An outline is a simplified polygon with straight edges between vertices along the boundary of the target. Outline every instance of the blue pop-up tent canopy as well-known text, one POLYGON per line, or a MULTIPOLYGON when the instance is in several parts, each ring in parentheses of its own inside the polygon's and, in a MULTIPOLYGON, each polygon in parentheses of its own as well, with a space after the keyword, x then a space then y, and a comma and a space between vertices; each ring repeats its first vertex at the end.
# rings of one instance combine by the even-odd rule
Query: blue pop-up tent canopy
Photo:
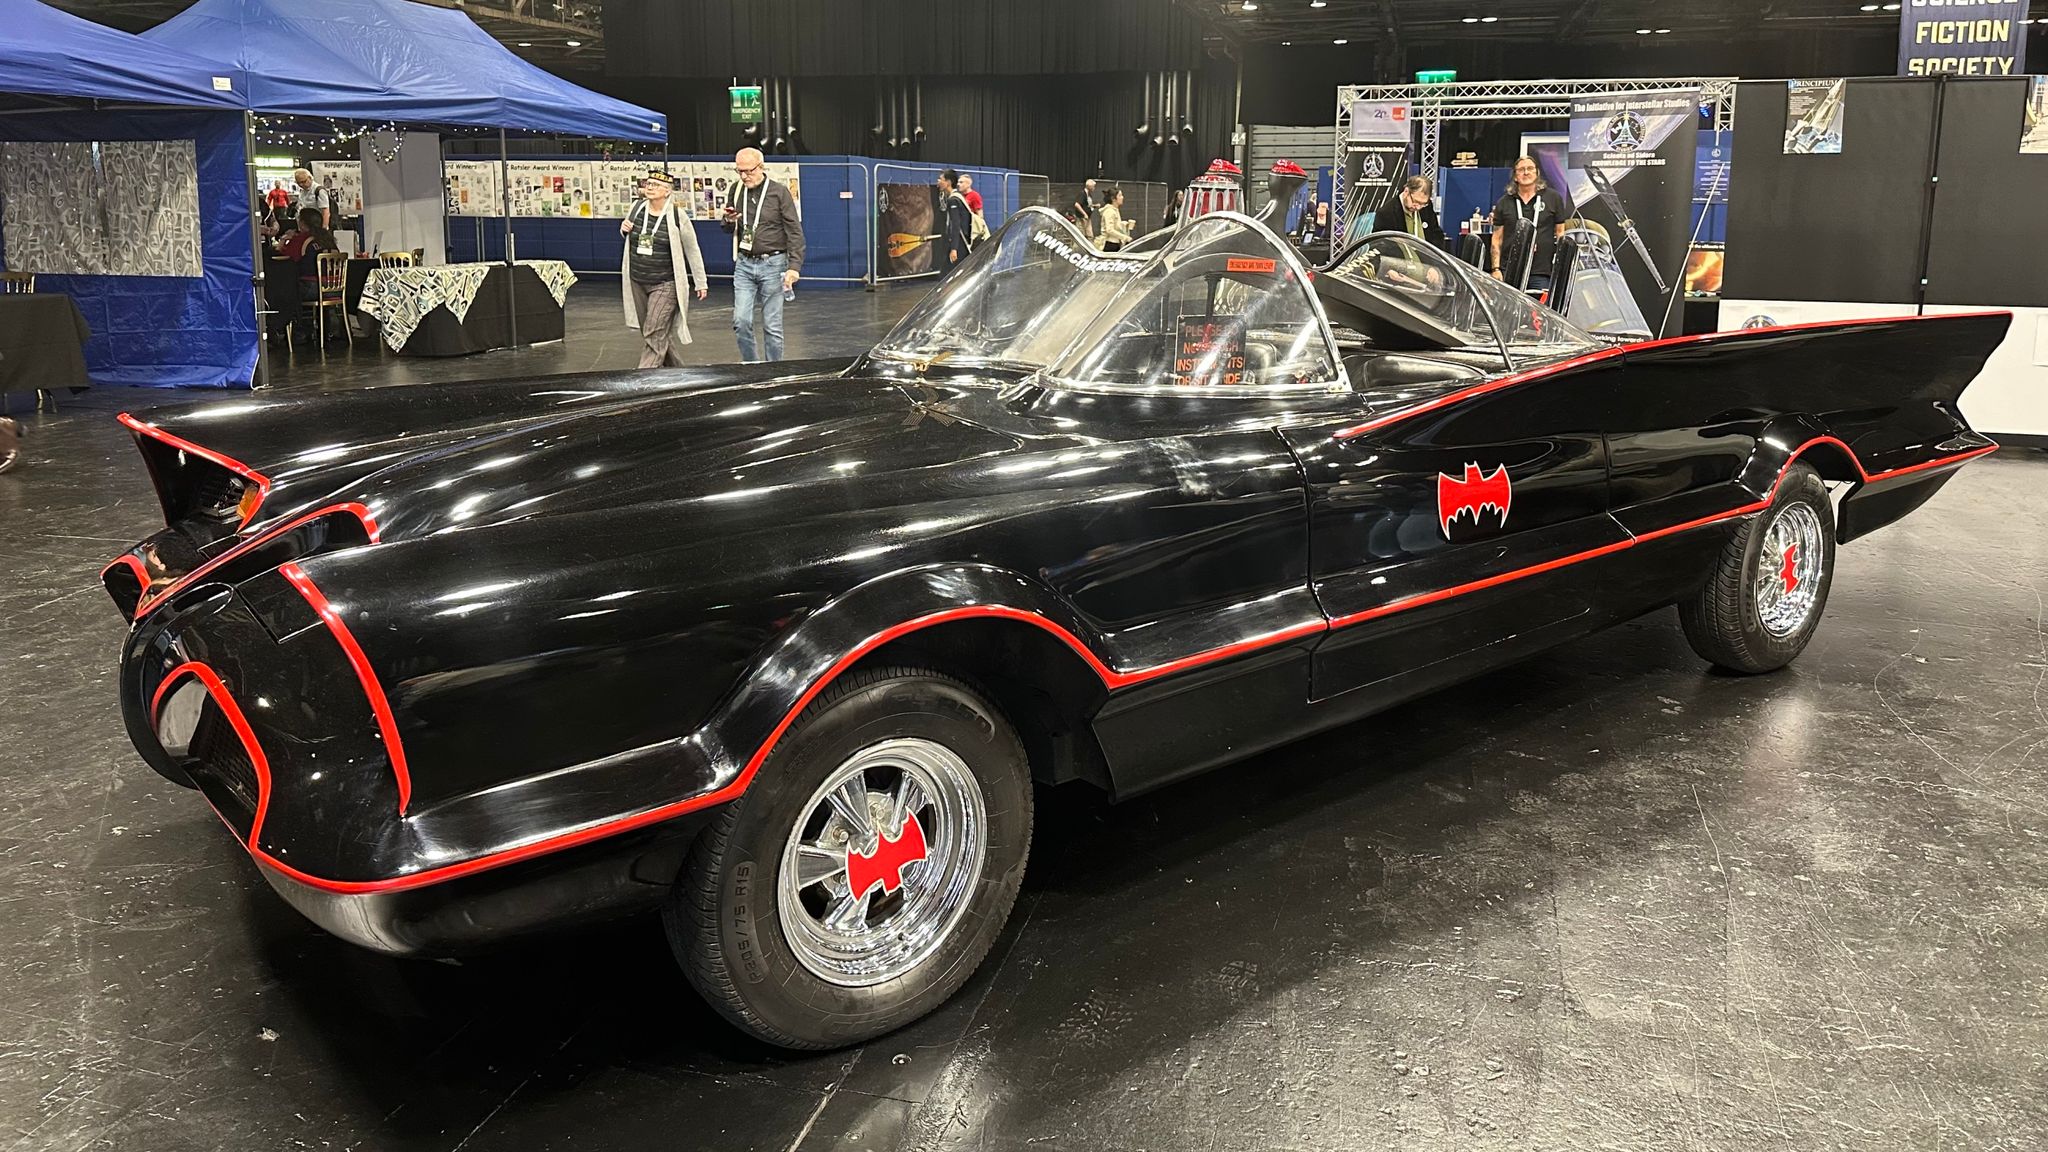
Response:
POLYGON ((248 78, 248 103, 254 111, 363 120, 510 129, 643 141, 667 139, 665 116, 585 89, 519 59, 460 11, 395 0, 200 0, 184 12, 143 35, 146 40, 244 71, 248 78))
POLYGON ((246 86, 241 69, 195 56, 53 9, 35 0, 0 0, 0 25, 7 33, 0 41, 0 92, 153 104, 242 110, 245 106, 246 86))
MULTIPOLYGON (((39 291, 71 295, 93 331, 85 355, 91 378, 100 383, 191 385, 246 384, 257 356, 246 170, 243 143, 247 88, 243 72, 26 0, 0 0, 0 98, 11 110, 0 113, 0 141, 86 143, 186 140, 193 148, 203 274, 196 276, 90 275, 69 267, 34 267, 39 291), (14 95, 26 95, 58 107, 21 110, 14 95)), ((27 211, 18 203, 0 232, 60 228, 47 212, 27 211)), ((136 204, 124 198, 106 215, 87 205, 72 205, 78 226, 112 218, 131 223, 136 204)), ((0 265, 23 267, 0 253, 0 265)))

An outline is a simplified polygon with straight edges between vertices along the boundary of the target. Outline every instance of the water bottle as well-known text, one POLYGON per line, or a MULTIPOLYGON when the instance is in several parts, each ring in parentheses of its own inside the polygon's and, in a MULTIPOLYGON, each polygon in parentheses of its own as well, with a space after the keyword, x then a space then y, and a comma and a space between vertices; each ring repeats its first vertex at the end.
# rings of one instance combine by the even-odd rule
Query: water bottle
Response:
POLYGON ((782 297, 785 303, 790 302, 794 300, 794 286, 786 283, 782 291, 782 297))
POLYGON ((1480 236, 1482 228, 1482 216, 1480 210, 1475 207, 1473 214, 1468 224, 1468 233, 1473 236, 1480 236))

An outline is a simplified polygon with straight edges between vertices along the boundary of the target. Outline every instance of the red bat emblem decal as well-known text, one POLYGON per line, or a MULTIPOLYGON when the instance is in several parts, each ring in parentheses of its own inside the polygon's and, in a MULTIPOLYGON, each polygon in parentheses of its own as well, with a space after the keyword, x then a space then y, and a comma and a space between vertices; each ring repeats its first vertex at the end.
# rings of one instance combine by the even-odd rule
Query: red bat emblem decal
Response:
POLYGON ((1490 506, 1496 511, 1504 528, 1512 499, 1512 487, 1505 465, 1497 466, 1491 474, 1482 474, 1477 463, 1467 462, 1462 479, 1439 473, 1437 485, 1439 520, 1442 531, 1448 540, 1452 523, 1468 511, 1475 526, 1482 509, 1490 506))
POLYGON ((1790 594, 1795 591, 1801 582, 1797 574, 1797 544, 1786 546, 1783 552, 1781 565, 1778 574, 1783 584, 1785 594, 1790 594))
POLYGON ((878 835, 875 851, 869 856, 849 848, 846 859, 848 882, 853 896, 857 898, 867 893, 875 884, 880 883, 885 893, 893 893, 903 885, 902 869, 910 863, 928 858, 929 850, 925 836, 915 814, 906 815, 902 829, 893 841, 885 835, 878 835))

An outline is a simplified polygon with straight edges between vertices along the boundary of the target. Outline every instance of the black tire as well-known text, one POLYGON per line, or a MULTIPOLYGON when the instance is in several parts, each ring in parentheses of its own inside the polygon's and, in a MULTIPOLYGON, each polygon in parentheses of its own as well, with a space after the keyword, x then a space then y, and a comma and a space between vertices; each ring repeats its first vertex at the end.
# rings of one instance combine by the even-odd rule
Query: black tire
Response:
POLYGON ((885 1034, 928 1014, 954 994, 983 961, 1011 913, 1024 873, 1033 819, 1030 769, 1022 743, 1004 716, 965 683, 931 670, 891 667, 846 673, 807 707, 744 792, 699 839, 663 912, 671 948, 693 984, 714 1008, 745 1032, 780 1047, 815 1050, 851 1045, 885 1034), (800 961, 787 938, 778 905, 784 849, 823 785, 859 751, 902 736, 936 742, 959 756, 979 787, 985 811, 985 852, 964 912, 939 939, 937 949, 896 978, 864 987, 827 981, 800 961))
POLYGON ((1727 541, 1709 579, 1694 596, 1679 603, 1679 613, 1685 634, 1695 652, 1718 667, 1738 673, 1759 674, 1785 667, 1804 649, 1822 618, 1834 570, 1835 534, 1832 506, 1824 482, 1810 466, 1795 463, 1783 476, 1770 506, 1743 524, 1727 541), (1799 623, 1781 636, 1766 627, 1758 606, 1759 584, 1764 575, 1762 551, 1773 524, 1783 518, 1803 515, 1794 509, 1802 507, 1818 519, 1820 554, 1813 598, 1799 623))

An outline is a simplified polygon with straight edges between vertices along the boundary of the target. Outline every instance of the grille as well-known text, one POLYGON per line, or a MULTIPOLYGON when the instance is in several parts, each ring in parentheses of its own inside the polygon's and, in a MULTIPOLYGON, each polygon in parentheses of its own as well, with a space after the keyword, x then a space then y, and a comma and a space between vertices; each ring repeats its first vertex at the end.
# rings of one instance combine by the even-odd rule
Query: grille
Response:
POLYGON ((192 488, 193 503, 191 507, 193 511, 211 511, 226 508, 231 510, 239 496, 238 487, 241 479, 229 470, 217 467, 203 467, 196 470, 192 488))
POLYGON ((258 792, 254 768, 247 752, 231 726, 215 704, 209 699, 195 728, 190 753, 193 768, 222 783, 252 811, 256 808, 258 792))

